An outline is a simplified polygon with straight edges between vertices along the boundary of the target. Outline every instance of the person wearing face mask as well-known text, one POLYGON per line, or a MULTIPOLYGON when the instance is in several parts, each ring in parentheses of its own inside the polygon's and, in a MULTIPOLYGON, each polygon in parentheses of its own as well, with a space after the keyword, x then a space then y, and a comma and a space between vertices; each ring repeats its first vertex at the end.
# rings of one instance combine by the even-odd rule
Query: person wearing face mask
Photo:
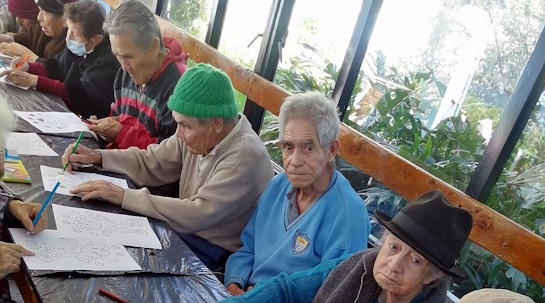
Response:
MULTIPOLYGON (((63 17, 63 9, 66 3, 76 2, 78 0, 37 0, 34 5, 37 5, 38 9, 37 18, 38 24, 29 25, 32 23, 30 19, 23 20, 27 14, 21 15, 18 22, 23 28, 27 27, 27 36, 12 37, 7 35, 0 36, 0 51, 6 55, 23 57, 29 55, 28 62, 42 61, 51 58, 57 54, 62 52, 65 47, 65 38, 67 32, 63 17)), ((16 10, 20 16, 21 9, 26 12, 31 5, 23 5, 24 0, 16 0, 8 2, 11 7, 11 12, 15 14, 16 10)))
MULTIPOLYGON (((50 59, 46 60, 42 63, 25 63, 18 69, 4 72, 6 79, 18 85, 34 87, 38 90, 59 96, 74 113, 88 117, 92 115, 99 117, 107 117, 110 112, 110 104, 114 102, 113 85, 115 77, 120 65, 112 53, 109 38, 102 29, 106 16, 104 8, 97 1, 87 0, 68 4, 64 7, 66 23, 68 30, 66 40, 66 47, 63 52, 50 59)), ((13 69, 23 58, 17 57, 12 60, 11 65, 13 69)))

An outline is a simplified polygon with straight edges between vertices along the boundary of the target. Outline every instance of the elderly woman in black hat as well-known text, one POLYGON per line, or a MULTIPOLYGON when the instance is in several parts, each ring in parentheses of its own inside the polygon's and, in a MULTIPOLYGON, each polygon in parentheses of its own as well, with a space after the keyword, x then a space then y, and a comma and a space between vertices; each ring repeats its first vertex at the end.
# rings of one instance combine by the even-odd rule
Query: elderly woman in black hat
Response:
POLYGON ((456 265, 456 259, 467 239, 472 227, 472 217, 470 213, 451 204, 440 191, 434 190, 420 196, 403 209, 392 219, 379 211, 375 211, 376 218, 387 228, 382 247, 361 251, 351 256, 347 256, 323 263, 315 268, 288 275, 284 273, 265 282, 256 284, 255 288, 238 297, 231 297, 223 302, 254 302, 258 303, 279 302, 306 302, 395 303, 441 303, 447 301, 448 276, 464 277, 462 269, 456 265))
POLYGON ((66 26, 63 17, 65 4, 73 2, 77 2, 77 0, 35 0, 39 10, 36 18, 39 23, 39 27, 33 34, 32 39, 42 39, 31 45, 36 49, 30 49, 26 46, 16 42, 22 42, 10 37, 13 41, 1 40, 5 42, 0 43, 0 51, 7 55, 24 57, 29 54, 28 62, 35 62, 50 58, 63 51, 66 45, 65 41, 67 32, 66 26))

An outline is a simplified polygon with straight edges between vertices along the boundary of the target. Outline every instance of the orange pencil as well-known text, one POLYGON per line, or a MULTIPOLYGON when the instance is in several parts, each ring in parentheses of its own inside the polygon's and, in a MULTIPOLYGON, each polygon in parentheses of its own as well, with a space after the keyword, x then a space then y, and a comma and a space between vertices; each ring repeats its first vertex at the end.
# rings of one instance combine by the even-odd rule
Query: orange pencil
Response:
POLYGON ((29 58, 29 55, 26 55, 21 62, 20 62, 16 65, 16 69, 20 68, 29 58))

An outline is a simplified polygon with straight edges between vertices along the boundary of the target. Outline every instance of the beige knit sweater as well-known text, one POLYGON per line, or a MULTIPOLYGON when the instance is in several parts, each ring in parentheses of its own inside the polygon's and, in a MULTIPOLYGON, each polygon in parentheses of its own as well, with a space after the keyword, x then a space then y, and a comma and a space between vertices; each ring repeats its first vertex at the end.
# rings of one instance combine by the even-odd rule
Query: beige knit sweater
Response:
POLYGON ((222 142, 220 147, 212 157, 212 163, 199 170, 199 156, 190 154, 183 141, 174 135, 160 144, 151 144, 145 151, 134 147, 124 150, 101 150, 103 170, 126 174, 135 185, 155 187, 180 180, 179 199, 174 198, 151 195, 146 187, 137 190, 129 189, 125 191, 122 208, 167 222, 174 230, 180 233, 194 234, 233 253, 241 246, 240 234, 249 220, 266 185, 273 176, 273 172, 268 153, 261 140, 252 129, 247 119, 242 115, 239 130, 226 142, 222 142))

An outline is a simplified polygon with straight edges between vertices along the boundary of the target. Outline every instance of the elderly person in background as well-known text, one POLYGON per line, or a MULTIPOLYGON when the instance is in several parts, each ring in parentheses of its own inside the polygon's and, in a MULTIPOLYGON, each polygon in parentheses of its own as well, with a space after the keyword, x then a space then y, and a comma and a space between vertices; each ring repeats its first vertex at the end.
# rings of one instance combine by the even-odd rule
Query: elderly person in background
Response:
POLYGON ((120 65, 112 53, 109 39, 102 29, 106 16, 104 8, 94 0, 82 0, 82 1, 65 5, 64 14, 68 30, 65 50, 51 59, 46 60, 42 63, 24 63, 19 69, 15 69, 16 65, 22 61, 21 57, 14 58, 11 64, 12 70, 1 73, 0 77, 7 74, 6 80, 22 86, 34 87, 38 90, 60 96, 66 104, 74 113, 88 117, 94 114, 101 118, 109 116, 113 99, 113 84, 120 65))
POLYGON ((90 125, 89 129, 101 136, 108 142, 107 149, 117 148, 124 149, 133 146, 144 149, 150 144, 158 143, 174 134, 176 130, 176 124, 168 107, 167 102, 181 76, 187 68, 186 64, 188 55, 182 52, 181 46, 177 40, 169 38, 163 39, 155 16, 144 4, 137 0, 129 0, 123 2, 114 10, 110 14, 104 26, 104 30, 110 35, 112 51, 119 61, 122 68, 117 74, 114 85, 114 92, 115 102, 112 108, 112 117, 97 119, 92 117, 92 122, 96 125, 90 125))
POLYGON ((63 163, 72 162, 101 165, 104 170, 125 174, 138 186, 159 186, 180 180, 179 199, 153 195, 145 188, 137 190, 121 188, 106 182, 88 182, 71 189, 75 193, 86 193, 82 199, 101 198, 129 210, 167 222, 173 228, 204 263, 212 270, 222 267, 230 254, 241 247, 240 234, 250 218, 260 196, 273 174, 269 156, 264 145, 244 116, 237 113, 233 88, 229 79, 225 73, 207 64, 198 64, 183 75, 168 103, 178 127, 175 135, 159 144, 150 144, 146 151, 135 147, 124 150, 91 150, 81 145, 71 154, 72 145, 67 149, 63 157, 63 163))
MULTIPOLYGON (((51 39, 42 32, 42 29, 37 18, 39 11, 39 9, 34 0, 9 0, 9 1, 6 7, 15 18, 16 22, 19 26, 21 32, 8 32, 0 36, 0 42, 9 42, 7 43, 15 42, 13 45, 19 44, 23 47, 26 47, 39 56, 44 57, 44 50, 47 44, 51 39)), ((4 44, 4 46, 8 45, 13 46, 10 44, 4 44)))
MULTIPOLYGON (((47 213, 43 212, 35 227, 32 221, 40 210, 41 204, 23 202, 21 197, 14 197, 8 193, 4 192, 0 188, 0 230, 6 230, 6 225, 13 227, 21 224, 33 234, 39 233, 45 229, 47 224, 47 213)), ((8 275, 19 271, 22 255, 33 255, 33 253, 20 245, 2 242, 0 240, 0 279, 2 279, 8 275)), ((9 107, 4 99, 0 99, 0 150, 4 150, 4 140, 6 133, 14 128, 15 124, 15 119, 9 107)), ((5 280, 0 280, 0 302, 4 299, 8 299, 6 302, 11 302, 9 299, 9 291, 5 280), (2 298, 5 294, 8 298, 2 298)), ((4 174, 4 151, 0 154, 0 176, 4 174)), ((1 239, 9 237, 5 236, 1 239)))
POLYGON ((65 40, 67 31, 63 17, 63 8, 66 3, 76 2, 78 0, 37 0, 36 4, 40 10, 36 18, 39 22, 39 26, 29 27, 27 33, 30 35, 19 42, 12 37, 3 36, 4 40, 0 39, 0 51, 7 55, 24 57, 29 54, 28 62, 42 61, 51 58, 64 50, 66 44, 65 40), (43 35, 47 36, 49 39, 42 37, 43 35), (41 27, 41 32, 37 29, 41 27), (36 46, 36 50, 31 48, 36 46))
POLYGON ((20 26, 16 21, 16 17, 10 12, 7 5, 8 1, 4 0, 0 1, 2 2, 0 9, 0 34, 2 34, 9 33, 7 34, 12 35, 15 33, 17 33, 22 30, 20 26))
POLYGON ((365 250, 352 255, 325 262, 314 268, 289 275, 284 273, 265 282, 259 283, 251 290, 241 296, 230 298, 222 302, 253 302, 257 303, 282 302, 305 302, 326 303, 341 302, 368 303, 447 303, 448 276, 463 277, 465 272, 456 265, 456 259, 468 238, 473 222, 471 214, 459 207, 453 206, 439 190, 433 190, 417 198, 398 213, 393 219, 377 210, 375 214, 379 222, 385 226, 387 231, 383 237, 383 247, 365 250))
POLYGON ((458 303, 533 303, 534 301, 530 298, 526 296, 507 290, 501 289, 479 289, 481 290, 476 290, 465 295, 458 303))
POLYGON ((338 139, 340 123, 334 103, 317 91, 289 96, 281 106, 279 117, 279 137, 285 171, 274 177, 261 197, 257 208, 241 236, 243 246, 228 259, 225 284, 232 295, 242 294, 247 288, 284 272, 290 273, 314 267, 325 261, 354 253, 367 247, 367 242, 371 227, 365 204, 351 186, 348 180, 334 168, 335 157, 340 148, 340 143, 338 139))

